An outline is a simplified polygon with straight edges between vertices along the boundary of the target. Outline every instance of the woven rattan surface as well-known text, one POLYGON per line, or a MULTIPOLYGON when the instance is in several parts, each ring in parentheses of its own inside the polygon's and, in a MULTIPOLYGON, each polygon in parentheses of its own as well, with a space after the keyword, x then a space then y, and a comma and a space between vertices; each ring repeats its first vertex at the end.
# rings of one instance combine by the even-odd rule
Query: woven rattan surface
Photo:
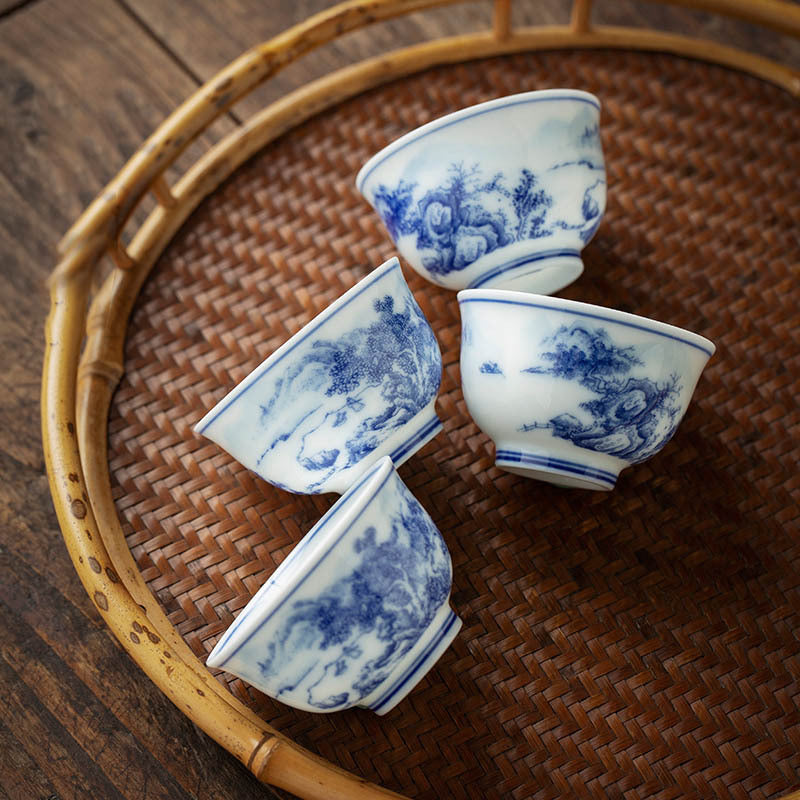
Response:
POLYGON ((401 133, 440 114, 504 93, 570 85, 594 91, 604 102, 602 132, 609 177, 609 208, 597 236, 584 253, 586 273, 562 295, 654 317, 708 335, 718 346, 676 437, 660 455, 622 475, 613 494, 563 490, 501 472, 493 466, 492 445, 468 417, 459 385, 459 316, 455 296, 406 271, 410 285, 439 337, 445 368, 438 408, 446 429, 399 471, 441 528, 454 562, 453 605, 465 623, 452 647, 409 697, 384 719, 364 710, 313 716, 284 706, 221 674, 233 692, 289 736, 348 770, 411 796, 428 798, 629 797, 771 797, 800 786, 800 287, 800 107, 788 94, 742 74, 663 55, 597 52, 518 55, 434 70, 365 94, 302 126, 270 146, 204 202, 162 257, 131 316, 125 375, 112 406, 110 428, 112 484, 129 545, 147 582, 195 653, 202 658, 279 562, 336 498, 294 496, 265 484, 191 429, 192 424, 280 343, 394 251, 378 219, 353 188, 354 176, 365 158, 401 133))

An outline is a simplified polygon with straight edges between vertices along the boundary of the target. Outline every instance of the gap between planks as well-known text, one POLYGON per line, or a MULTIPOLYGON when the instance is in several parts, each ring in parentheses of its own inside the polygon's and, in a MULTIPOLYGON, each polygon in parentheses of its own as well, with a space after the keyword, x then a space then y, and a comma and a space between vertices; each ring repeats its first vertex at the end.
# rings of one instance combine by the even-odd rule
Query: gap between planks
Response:
POLYGON ((5 19, 10 17, 27 7, 35 4, 41 0, 11 0, 11 2, 4 2, 0 0, 0 22, 5 19))
MULTIPOLYGON (((124 0, 116 0, 117 4, 130 18, 156 45, 160 47, 169 58, 199 87, 206 82, 201 75, 194 71, 186 61, 159 35, 145 19, 124 0)), ((229 109, 225 114, 238 126, 243 126, 243 120, 233 111, 229 109)), ((40 0, 21 0, 25 2, 37 2, 40 0)), ((227 65, 219 65, 221 69, 227 65)))

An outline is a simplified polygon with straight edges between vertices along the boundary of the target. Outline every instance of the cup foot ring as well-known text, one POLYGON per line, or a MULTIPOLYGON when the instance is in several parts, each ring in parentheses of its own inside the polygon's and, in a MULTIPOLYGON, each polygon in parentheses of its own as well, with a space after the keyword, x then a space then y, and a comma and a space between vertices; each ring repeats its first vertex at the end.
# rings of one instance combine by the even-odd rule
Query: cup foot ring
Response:
POLYGON ((531 478, 548 482, 563 488, 579 488, 600 491, 610 491, 614 488, 618 474, 582 463, 550 456, 524 452, 518 450, 498 449, 495 464, 505 471, 531 478))

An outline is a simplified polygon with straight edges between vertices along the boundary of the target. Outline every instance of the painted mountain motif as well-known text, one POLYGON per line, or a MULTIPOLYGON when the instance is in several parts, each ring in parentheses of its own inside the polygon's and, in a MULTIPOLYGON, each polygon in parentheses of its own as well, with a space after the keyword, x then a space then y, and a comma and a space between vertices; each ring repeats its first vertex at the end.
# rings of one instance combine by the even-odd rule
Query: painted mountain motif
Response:
POLYGON ((289 426, 279 425, 280 434, 270 434, 256 462, 258 467, 277 447, 296 446, 293 457, 302 468, 318 476, 308 488, 311 492, 336 472, 352 467, 376 449, 395 430, 403 426, 437 395, 441 374, 441 358, 434 334, 415 301, 409 295, 403 308, 396 308, 394 299, 388 294, 373 303, 372 316, 360 327, 337 339, 317 339, 300 360, 295 361, 275 379, 272 394, 262 402, 254 437, 259 437, 258 425, 266 432, 274 430, 269 421, 275 410, 290 408, 293 421, 289 426), (334 401, 303 406, 303 397, 317 398, 321 395, 334 401))
POLYGON ((557 164, 537 174, 526 168, 509 180, 501 171, 489 177, 482 174, 477 165, 450 164, 444 181, 415 201, 416 183, 401 180, 395 187, 382 184, 375 190, 373 202, 394 240, 410 235, 421 255, 423 266, 434 275, 443 275, 463 269, 484 255, 511 244, 530 239, 546 239, 563 230, 575 231, 584 245, 591 238, 600 222, 605 192, 605 167, 586 158, 557 164), (569 201, 575 193, 565 188, 575 185, 585 187, 579 206, 569 201))
POLYGON ((367 696, 383 683, 400 660, 415 645, 449 596, 451 580, 450 558, 443 540, 427 514, 411 493, 404 489, 398 510, 380 533, 370 524, 354 542, 350 555, 353 567, 346 576, 317 595, 294 601, 290 615, 270 639, 264 659, 259 664, 262 675, 268 681, 286 673, 288 664, 303 664, 303 670, 276 691, 276 696, 302 689, 308 704, 321 710, 334 710, 367 696), (323 687, 330 686, 333 677, 338 691, 333 695, 323 687))
POLYGON ((660 449, 673 435, 680 421, 681 409, 678 401, 682 388, 675 373, 661 384, 646 377, 635 377, 630 374, 634 368, 643 364, 634 346, 622 347, 615 345, 605 328, 574 325, 560 327, 554 335, 542 342, 552 347, 541 356, 548 364, 529 367, 524 372, 550 375, 575 382, 595 393, 593 399, 579 403, 582 415, 565 413, 545 421, 533 421, 520 427, 521 432, 548 427, 554 436, 571 441, 577 446, 609 454, 634 463, 641 462, 660 449))

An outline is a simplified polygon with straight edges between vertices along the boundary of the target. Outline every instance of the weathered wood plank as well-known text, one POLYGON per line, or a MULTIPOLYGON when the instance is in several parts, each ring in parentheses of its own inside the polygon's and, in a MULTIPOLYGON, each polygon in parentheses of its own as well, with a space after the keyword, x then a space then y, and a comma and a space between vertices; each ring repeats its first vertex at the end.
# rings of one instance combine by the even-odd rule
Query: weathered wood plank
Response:
POLYGON ((4 725, 0 722, 0 796, 13 799, 18 798, 51 798, 55 796, 55 789, 15 735, 4 725))
MULTIPOLYGON (((196 796, 200 787, 213 787, 213 796, 220 798, 262 798, 272 793, 173 708, 169 700, 149 682, 124 651, 117 647, 99 616, 87 599, 86 608, 77 608, 17 555, 13 544, 5 554, 0 554, 0 605, 19 628, 26 631, 25 643, 15 647, 19 633, 13 632, 3 637, 12 651, 9 659, 18 672, 31 672, 37 675, 35 691, 46 691, 49 698, 59 697, 58 708, 68 715, 71 708, 82 702, 90 703, 80 717, 90 713, 108 735, 102 745, 108 749, 110 759, 134 759, 148 769, 148 787, 152 789, 162 784, 171 785, 171 796, 179 800, 185 791, 188 797, 196 796), (160 784, 157 778, 158 773, 165 773, 160 784)), ((96 742, 83 730, 82 748, 90 752, 96 742)), ((71 732, 80 727, 81 718, 72 716, 64 724, 71 732)), ((134 785, 136 776, 129 772, 127 779, 134 785)))
MULTIPOLYGON (((53 722, 68 730, 76 743, 120 795, 148 796, 179 799, 187 796, 151 753, 117 722, 97 696, 87 690, 75 673, 71 671, 35 632, 18 620, 16 625, 4 635, 4 656, 35 700, 50 711, 51 736, 56 735, 53 722)), ((6 613, 7 608, 3 603, 0 607, 6 613)))
POLYGON ((72 572, 51 508, 40 443, 38 407, 42 347, 41 334, 48 303, 43 281, 55 262, 54 245, 70 222, 118 169, 153 128, 196 85, 116 5, 90 0, 86 3, 42 1, 28 5, 0 21, 0 101, 5 109, 0 129, 0 149, 9 156, 0 162, 0 296, 0 358, 5 367, 0 375, 0 442, 4 471, 10 480, 0 498, 0 510, 14 536, 40 550, 38 560, 48 572, 56 562, 63 566, 58 575, 48 574, 50 580, 61 581, 72 572), (41 526, 47 528, 54 543, 42 550, 41 526))
POLYGON ((758 54, 786 64, 800 66, 800 41, 741 21, 695 10, 639 0, 617 0, 613 2, 597 2, 591 19, 597 24, 649 27, 707 39, 758 54))
POLYGON ((5 701, 3 712, 18 734, 31 760, 35 761, 47 781, 51 783, 59 797, 87 799, 101 797, 108 800, 118 800, 124 798, 96 765, 91 757, 75 740, 48 708, 49 703, 43 703, 4 658, 0 655, 0 683, 11 688, 5 701))
POLYGON ((0 0, 0 17, 6 16, 17 12, 30 3, 38 1, 36 0, 0 0))
MULTIPOLYGON (((196 88, 196 84, 117 4, 93 0, 64 2, 43 0, 24 8, 2 21, 0 41, 0 102, 5 110, 0 136, 1 151, 15 156, 0 163, 0 225, 13 242, 20 225, 37 234, 34 240, 26 239, 24 252, 38 262, 41 275, 51 269, 50 259, 41 262, 42 249, 30 250, 32 245, 44 242, 48 255, 59 236, 164 118, 196 88)), ((231 129, 229 121, 222 126, 231 129)))
MULTIPOLYGON (((41 357, 40 335, 47 306, 44 279, 55 263, 55 244, 68 226, 157 125, 196 85, 116 4, 93 0, 80 3, 40 0, 0 20, 0 104, 4 109, 0 132, 0 151, 8 155, 0 163, 0 250, 2 254, 3 298, 15 298, 0 309, 0 359, 15 366, 1 375, 0 425, 6 434, 0 444, 18 460, 29 465, 42 463, 38 438, 38 391, 41 357)), ((229 130, 233 123, 221 123, 229 130)))
MULTIPOLYGON (((274 796, 172 706, 113 640, 78 581, 65 550, 51 506, 39 440, 38 400, 43 320, 48 306, 43 281, 53 264, 55 241, 161 120, 195 89, 198 79, 208 79, 241 52, 330 4, 319 0, 265 4, 256 0, 175 0, 169 4, 153 0, 32 0, 3 16, 18 0, 0 0, 0 147, 6 156, 0 164, 0 373, 0 471, 6 479, 0 491, 0 707, 0 794, 18 800, 57 798, 185 798, 231 800, 274 796), (91 723, 101 726, 102 745, 91 723)), ((352 36, 315 54, 279 76, 272 88, 242 106, 245 116, 270 98, 342 64, 411 42, 489 24, 491 10, 488 2, 419 15, 352 36)), ((594 21, 620 24, 651 23, 721 38, 782 60, 800 62, 800 45, 737 23, 632 0, 596 3, 594 21)), ((515 3, 514 22, 565 22, 569 14, 566 0, 515 3)))
POLYGON ((40 0, 0 19, 0 101, 5 109, 0 128, 0 147, 7 156, 0 165, 0 354, 4 367, 0 376, 0 468, 6 480, 0 495, 0 556, 5 562, 0 584, 6 604, 0 622, 0 695, 1 795, 20 800, 49 798, 263 797, 272 795, 171 705, 111 638, 76 577, 53 513, 41 450, 38 407, 43 325, 48 303, 43 281, 55 262, 55 244, 65 229, 165 116, 193 91, 197 83, 116 4, 93 0, 87 2, 40 0))
MULTIPOLYGON (((174 3, 161 3, 156 0, 123 0, 142 19, 160 40, 165 41, 195 74, 206 80, 247 49, 268 40, 289 27, 335 4, 321 0, 308 0, 296 3, 274 3, 267 6, 255 0, 239 0, 226 4, 209 3, 204 0, 180 0, 174 3)), ((353 62, 381 54, 402 45, 466 31, 486 28, 491 24, 492 12, 491 3, 466 3, 454 13, 453 9, 438 9, 393 20, 347 35, 304 56, 300 61, 281 72, 234 107, 234 113, 245 118, 263 108, 270 101, 307 82, 353 62)), ((545 20, 553 20, 548 14, 551 6, 560 4, 560 0, 546 0, 541 4, 545 20)))
MULTIPOLYGON (((89 615, 87 623, 100 627, 102 623, 79 581, 66 551, 49 496, 48 483, 41 464, 27 465, 16 460, 6 451, 0 448, 0 471, 6 478, 6 484, 0 494, 0 529, 3 533, 0 549, 0 560, 10 558, 15 562, 25 562, 34 566, 36 573, 36 585, 42 587, 59 587, 63 600, 76 606, 89 615)), ((31 438, 36 436, 36 430, 27 429, 31 438)))
MULTIPOLYGON (((325 0, 264 5, 256 0, 238 0, 224 4, 209 3, 205 0, 177 0, 168 4, 156 0, 122 0, 201 80, 207 80, 246 49, 267 40, 292 25, 333 5, 325 0)), ((236 112, 245 118, 260 109, 266 102, 312 79, 339 67, 411 43, 491 26, 492 4, 487 1, 434 10, 383 23, 344 37, 309 54, 270 81, 268 85, 236 106, 236 112)), ((800 63, 800 43, 750 25, 699 12, 633 0, 595 3, 592 19, 595 24, 648 26, 684 32, 737 46, 788 62, 800 63)), ((512 4, 512 20, 515 25, 566 24, 570 19, 571 0, 540 0, 512 4)))

